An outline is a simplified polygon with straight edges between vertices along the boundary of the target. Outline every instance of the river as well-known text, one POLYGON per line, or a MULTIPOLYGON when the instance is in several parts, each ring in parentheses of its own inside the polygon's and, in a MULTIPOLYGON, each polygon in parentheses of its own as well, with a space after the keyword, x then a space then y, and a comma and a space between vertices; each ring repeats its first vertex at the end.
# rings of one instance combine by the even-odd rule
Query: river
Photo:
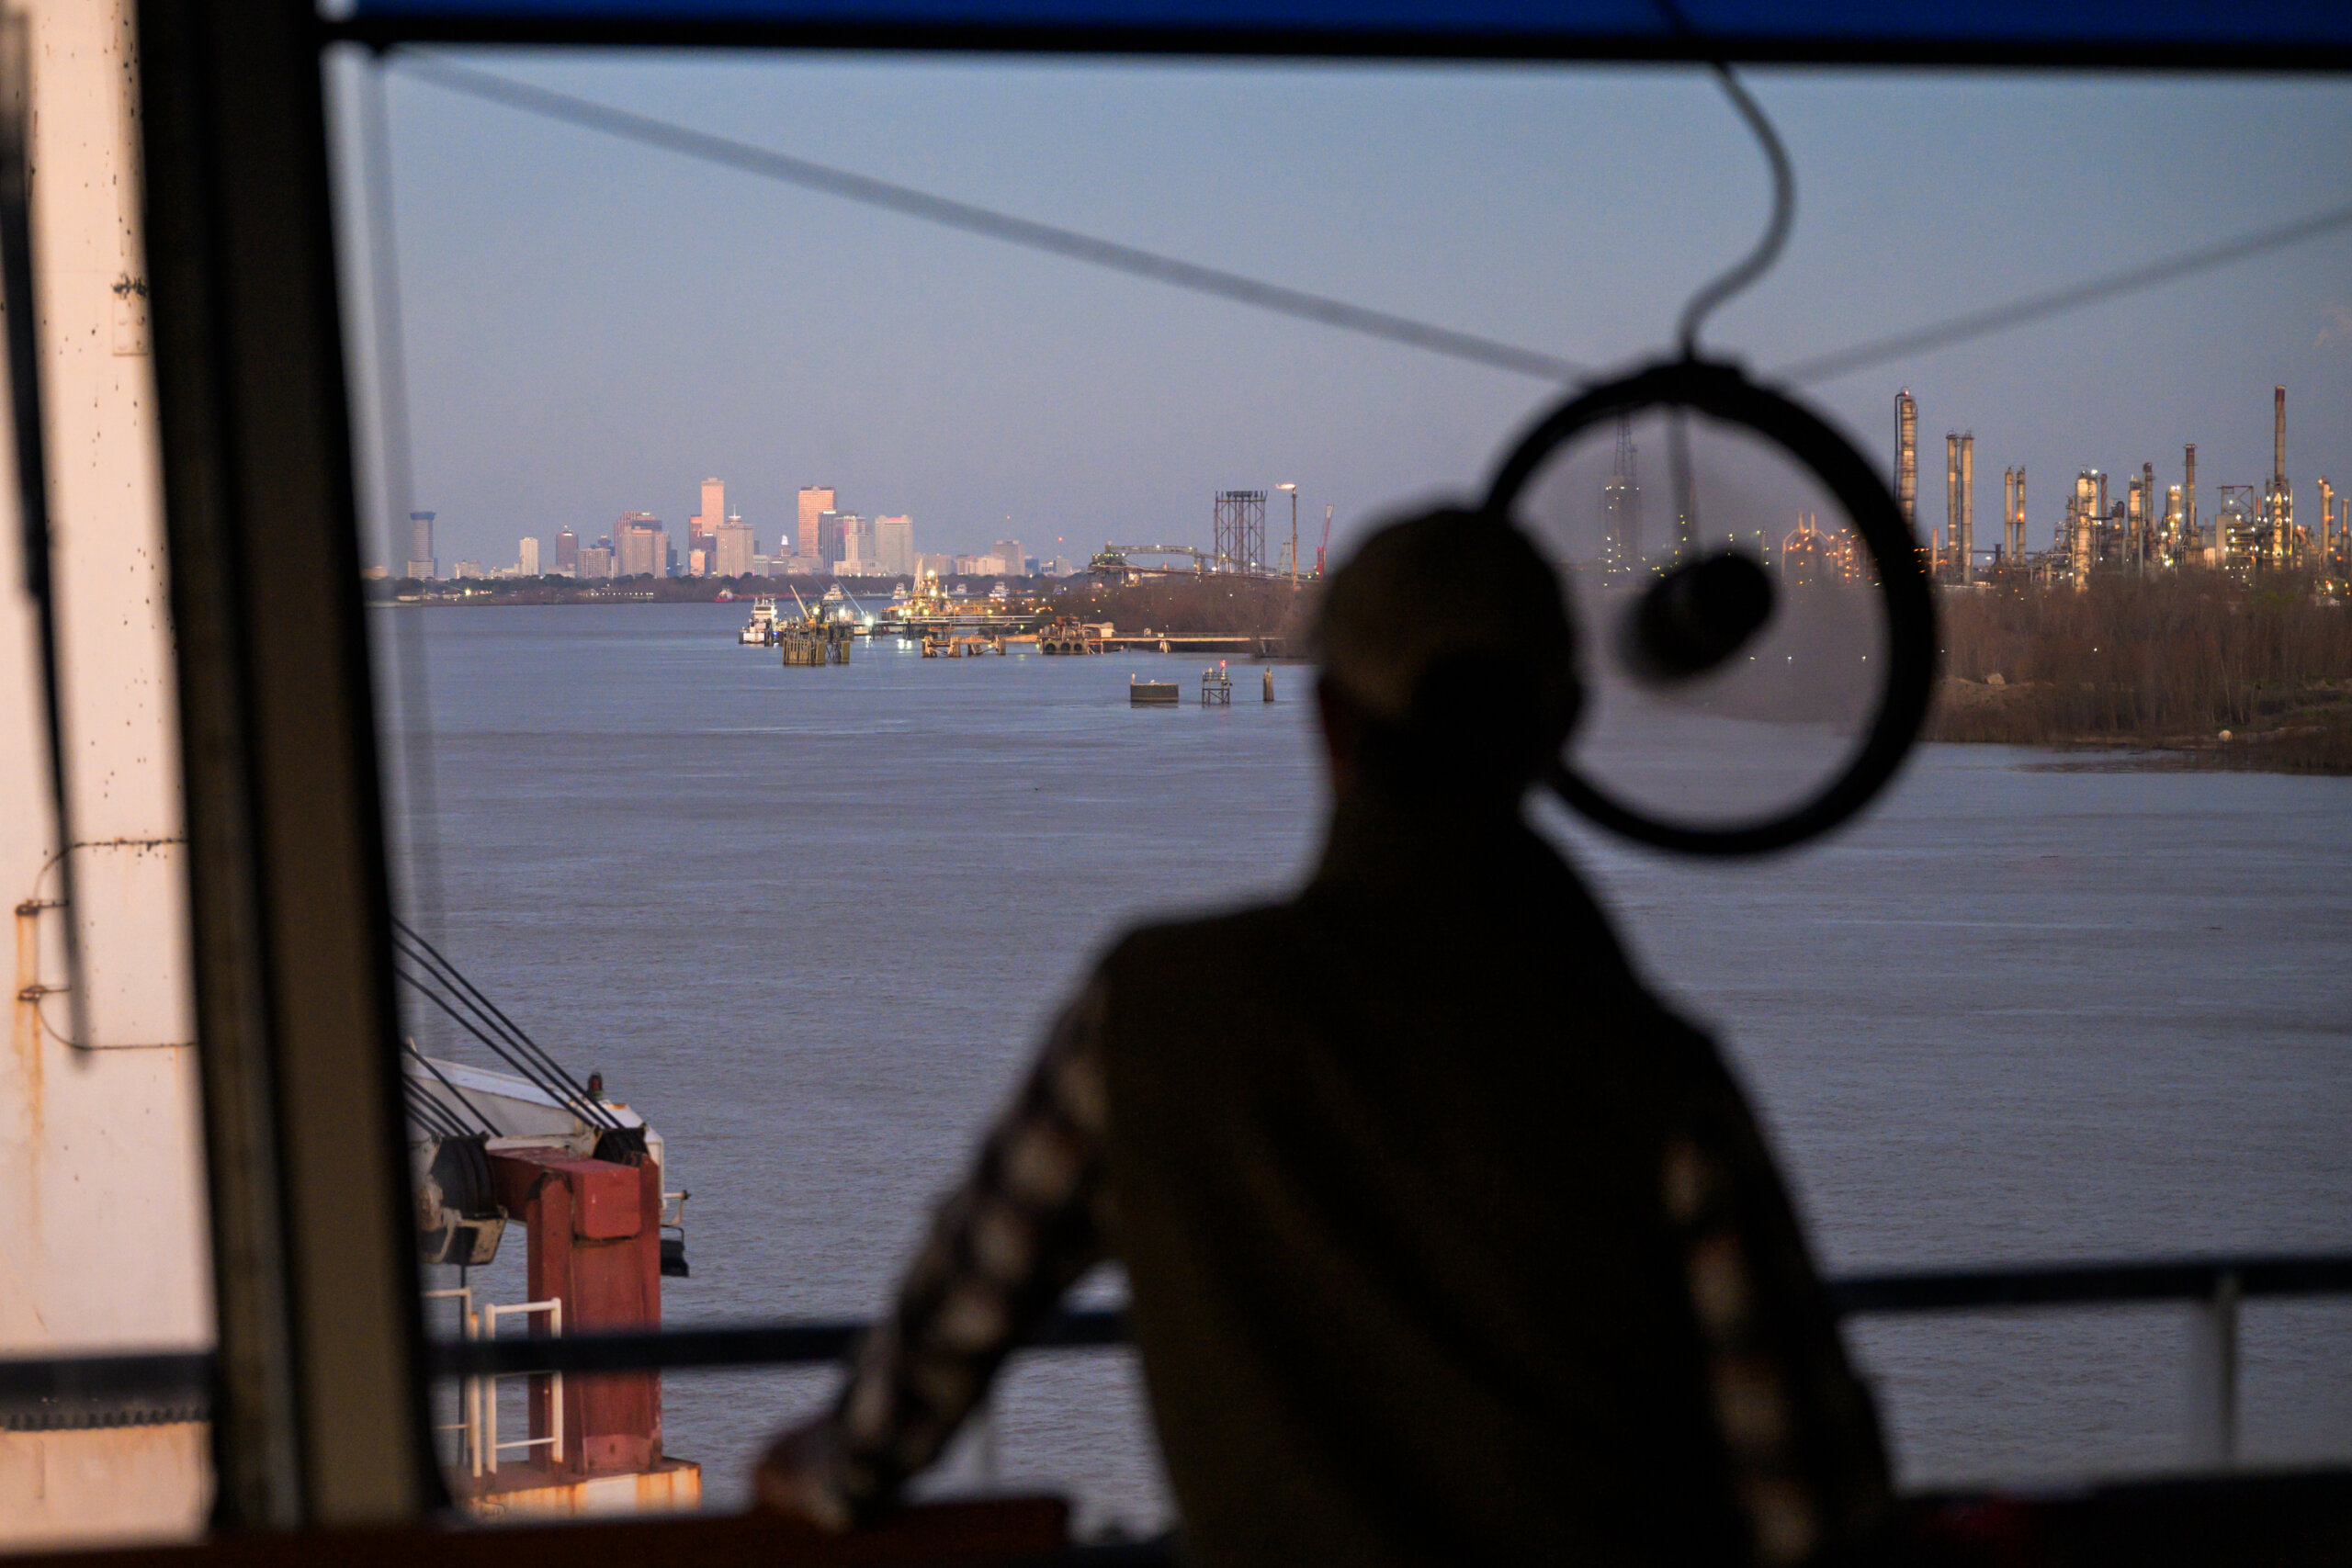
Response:
MULTIPOLYGON (((388 762, 411 916, 576 1074, 594 1068, 670 1140, 670 1185, 687 1187, 692 1280, 664 1281, 671 1325, 869 1313, 1059 997, 1105 941, 1134 919, 1267 894, 1293 881, 1316 850, 1321 807, 1306 666, 1276 666, 1272 705, 1244 665, 1230 709, 1193 704, 1198 655, 925 661, 891 640, 859 646, 848 668, 782 669, 773 651, 733 645, 741 604, 389 609, 372 616, 387 677, 388 762), (1131 710, 1123 693, 1131 672, 1185 682, 1177 708, 1131 710)), ((1926 747, 1867 818, 1827 843, 1757 865, 1688 864, 1617 845, 1546 813, 1544 821, 1599 886, 1650 977, 1719 1034, 1758 1103, 1829 1271, 2344 1247, 2352 1202, 2351 780, 2236 773, 2080 772, 2041 753, 1926 747)), ((2162 1470, 2181 1457, 2188 1314, 2159 1306, 1860 1322, 1851 1339, 1880 1395, 1905 1484, 2067 1479, 2162 1470)), ((1168 1515, 1136 1376, 1124 1351, 1024 1356, 997 1401, 993 1463, 1003 1482, 1073 1494, 1084 1532, 1154 1529, 1168 1515)), ((2352 1455, 2352 1303, 2255 1302, 2243 1314, 2242 1450, 2262 1463, 2352 1455)), ((675 1374, 665 1389, 669 1450, 704 1462, 711 1503, 741 1502, 743 1469, 768 1431, 824 1396, 827 1372, 675 1374)), ((520 1299, 520 1246, 491 1273, 493 1299, 520 1299)), ((939 1484, 970 1484, 984 1461, 967 1443, 939 1484)), ((418 1018, 428 1050, 473 1056, 418 1018)))

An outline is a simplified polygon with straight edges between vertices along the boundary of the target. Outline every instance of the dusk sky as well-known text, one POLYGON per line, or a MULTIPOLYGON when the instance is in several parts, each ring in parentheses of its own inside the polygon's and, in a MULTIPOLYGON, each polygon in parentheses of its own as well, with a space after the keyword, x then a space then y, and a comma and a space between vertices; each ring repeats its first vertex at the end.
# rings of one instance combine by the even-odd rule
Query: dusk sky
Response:
MULTIPOLYGON (((661 515, 677 543, 711 474, 770 549, 801 484, 832 484, 848 511, 912 514, 921 550, 972 550, 1010 536, 1038 555, 1080 558, 1105 540, 1206 544, 1215 491, 1297 482, 1307 552, 1329 502, 1335 541, 1411 498, 1476 491, 1514 430, 1553 395, 1544 383, 1094 270, 475 102, 393 71, 387 82, 416 504, 440 513, 439 558, 512 565, 519 536, 604 532, 632 509, 661 515)), ((1608 367, 1664 351, 1685 297, 1753 243, 1770 188, 1758 152, 1710 81, 1696 70, 1145 64, 469 52, 467 62, 766 147, 1119 241, 1608 367)), ((2275 79, 1758 71, 1747 78, 1791 147, 1801 196, 1793 243, 1776 272, 1714 318, 1708 344, 1761 369, 2352 202, 2352 84, 2275 79)), ((1907 384, 1921 404, 1923 524, 1942 519, 1941 434, 1975 431, 1978 542, 1997 536, 2000 470, 2021 461, 2030 472, 2030 547, 2045 547, 2076 468, 2156 467, 2160 482, 2178 481, 2182 442, 2199 444, 2200 493, 2267 477, 2271 386, 2290 387, 2290 479, 2314 521, 2318 477, 2352 485, 2352 229, 2056 320, 1816 385, 1812 392, 1879 464, 1890 457, 1892 394, 1907 384)), ((345 234, 355 288, 368 260, 356 222, 345 234)), ((364 378, 373 358, 364 310, 352 345, 364 378)))

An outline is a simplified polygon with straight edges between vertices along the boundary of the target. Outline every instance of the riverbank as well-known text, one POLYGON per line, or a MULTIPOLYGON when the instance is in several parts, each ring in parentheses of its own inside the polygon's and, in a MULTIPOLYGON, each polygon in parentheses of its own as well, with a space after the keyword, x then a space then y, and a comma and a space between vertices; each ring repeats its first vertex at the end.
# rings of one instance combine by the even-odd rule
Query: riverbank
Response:
POLYGON ((2352 612, 2322 600, 2308 582, 2280 578, 2239 586, 2202 573, 2147 581, 2096 580, 2090 590, 1948 595, 1943 604, 1945 671, 1927 728, 1928 739, 2114 752, 2086 766, 2352 774, 2352 612))

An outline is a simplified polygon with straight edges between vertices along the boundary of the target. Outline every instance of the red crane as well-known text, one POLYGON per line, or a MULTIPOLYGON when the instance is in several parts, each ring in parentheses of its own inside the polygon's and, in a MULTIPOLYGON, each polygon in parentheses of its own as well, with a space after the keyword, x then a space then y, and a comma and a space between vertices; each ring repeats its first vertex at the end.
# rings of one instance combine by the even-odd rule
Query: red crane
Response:
POLYGON ((1318 546, 1315 576, 1319 579, 1324 575, 1325 563, 1333 509, 1332 505, 1327 503, 1322 540, 1318 546))

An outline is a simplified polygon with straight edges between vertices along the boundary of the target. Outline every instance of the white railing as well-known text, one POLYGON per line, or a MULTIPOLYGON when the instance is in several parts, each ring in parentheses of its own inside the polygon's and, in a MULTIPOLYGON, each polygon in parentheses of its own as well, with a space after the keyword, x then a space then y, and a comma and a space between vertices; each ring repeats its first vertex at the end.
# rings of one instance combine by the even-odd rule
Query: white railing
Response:
MULTIPOLYGON (((491 1378, 472 1380, 479 1385, 474 1392, 472 1416, 477 1425, 475 1450, 481 1466, 473 1472, 496 1474, 500 1452, 548 1445, 552 1464, 560 1466, 564 1462, 564 1373, 493 1374, 491 1378), (545 1376, 550 1381, 550 1434, 545 1438, 501 1440, 495 1383, 499 1376, 545 1376)), ((481 1337, 496 1338, 498 1321, 506 1316, 548 1315, 550 1337, 563 1337, 562 1303, 560 1298, 506 1305, 486 1304, 481 1308, 481 1337)))
MULTIPOLYGON (((460 1444, 459 1460, 476 1478, 483 1472, 481 1407, 482 1379, 468 1378, 461 1380, 458 1392, 458 1421, 433 1427, 434 1432, 458 1432, 460 1444)), ((460 1337, 469 1341, 478 1337, 478 1323, 470 1287, 429 1290, 422 1293, 426 1301, 451 1300, 458 1303, 460 1337)))

